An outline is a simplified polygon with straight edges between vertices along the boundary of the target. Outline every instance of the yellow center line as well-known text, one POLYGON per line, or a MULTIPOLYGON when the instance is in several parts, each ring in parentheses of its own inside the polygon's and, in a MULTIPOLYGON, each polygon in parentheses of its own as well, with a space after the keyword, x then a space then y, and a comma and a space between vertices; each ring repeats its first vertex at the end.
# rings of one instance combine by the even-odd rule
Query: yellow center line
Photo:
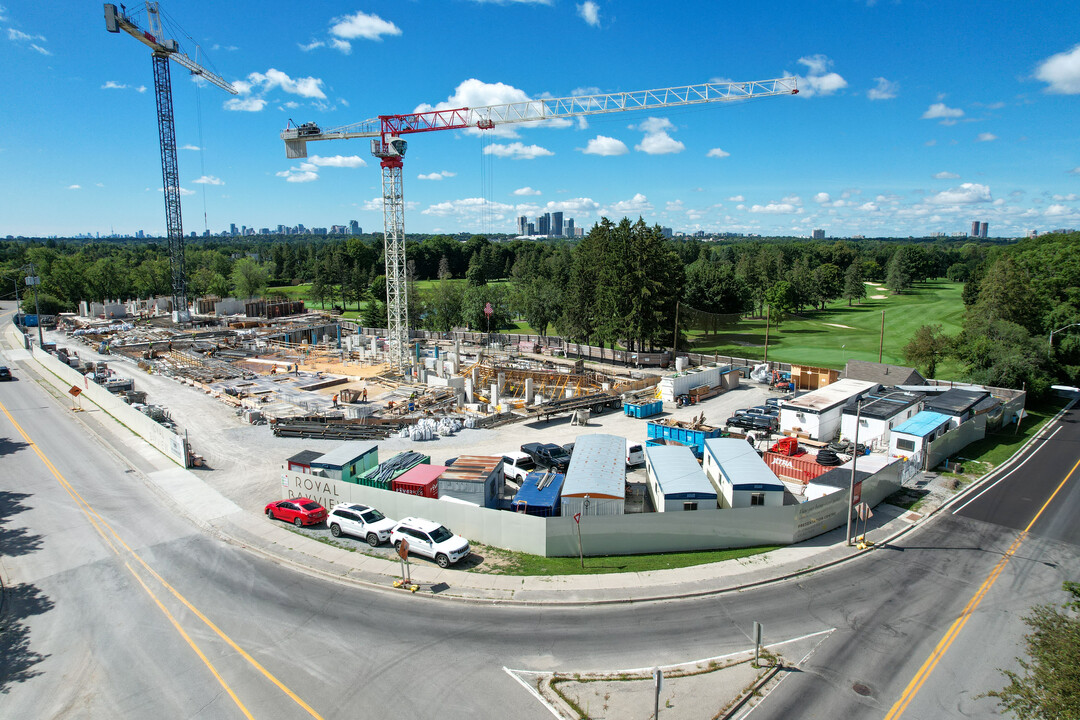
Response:
MULTIPOLYGON (((231 647, 291 699, 317 720, 323 720, 322 716, 245 651, 143 560, 78 492, 65 478, 12 416, 1 402, 0 409, 61 485, 73 499, 114 553, 120 555, 113 539, 121 546, 151 575, 175 597, 231 647)), ((253 717, 200 649, 181 627, 129 564, 124 564, 207 666, 247 718, 253 717)))
POLYGON ((1080 466, 1079 460, 1069 472, 1023 530, 1015 539, 973 596, 960 614, 906 687, 900 697, 887 714, 884 720, 898 720, 964 626, 1003 571, 1005 567, 1027 537, 1029 532, 1039 518, 1080 466))

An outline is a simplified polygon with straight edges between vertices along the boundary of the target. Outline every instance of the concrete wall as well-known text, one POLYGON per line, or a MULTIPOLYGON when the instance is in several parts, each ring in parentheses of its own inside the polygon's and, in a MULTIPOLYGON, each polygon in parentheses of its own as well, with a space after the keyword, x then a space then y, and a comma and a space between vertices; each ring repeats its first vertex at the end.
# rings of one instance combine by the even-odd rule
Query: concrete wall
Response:
POLYGON ((119 398, 93 382, 86 382, 86 378, 80 373, 62 363, 54 356, 35 346, 33 350, 33 356, 48 372, 43 375, 51 384, 66 393, 72 385, 82 389, 83 402, 90 401, 180 465, 186 468, 187 456, 182 437, 134 409, 119 398))
POLYGON ((986 433, 987 415, 978 415, 946 433, 927 445, 924 453, 926 469, 931 469, 936 467, 944 460, 962 449, 971 443, 984 438, 986 433))

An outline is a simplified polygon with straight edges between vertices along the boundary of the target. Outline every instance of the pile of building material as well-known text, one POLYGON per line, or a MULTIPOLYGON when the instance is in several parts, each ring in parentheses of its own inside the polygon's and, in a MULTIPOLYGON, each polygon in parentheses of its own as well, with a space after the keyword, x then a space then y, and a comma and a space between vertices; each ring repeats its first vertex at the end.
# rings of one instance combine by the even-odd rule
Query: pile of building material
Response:
POLYGON ((720 393, 738 386, 739 374, 737 370, 728 365, 711 364, 690 369, 664 377, 660 380, 661 399, 666 402, 675 402, 679 397, 687 396, 700 400, 720 393))
POLYGON ((311 439, 370 440, 385 439, 401 430, 402 425, 400 420, 390 420, 378 418, 367 418, 360 420, 352 420, 341 418, 311 417, 298 418, 270 419, 271 430, 275 436, 311 439))
POLYGON ((358 482, 362 485, 390 490, 393 480, 420 464, 430 464, 430 456, 415 452, 402 452, 381 463, 377 466, 358 476, 358 482))

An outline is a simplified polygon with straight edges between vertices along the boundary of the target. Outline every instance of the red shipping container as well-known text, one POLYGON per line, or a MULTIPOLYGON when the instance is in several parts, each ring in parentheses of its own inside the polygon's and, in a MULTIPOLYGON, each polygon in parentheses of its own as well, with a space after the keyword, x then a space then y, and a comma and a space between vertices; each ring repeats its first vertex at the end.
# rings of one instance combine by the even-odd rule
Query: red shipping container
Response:
POLYGON ((779 478, 799 482, 805 484, 833 468, 829 466, 824 466, 817 464, 815 455, 805 455, 793 457, 771 452, 766 452, 763 457, 766 463, 779 478))
POLYGON ((391 486, 392 491, 435 499, 439 498, 438 485, 439 477, 447 470, 447 466, 437 465, 420 464, 407 471, 392 481, 391 486))

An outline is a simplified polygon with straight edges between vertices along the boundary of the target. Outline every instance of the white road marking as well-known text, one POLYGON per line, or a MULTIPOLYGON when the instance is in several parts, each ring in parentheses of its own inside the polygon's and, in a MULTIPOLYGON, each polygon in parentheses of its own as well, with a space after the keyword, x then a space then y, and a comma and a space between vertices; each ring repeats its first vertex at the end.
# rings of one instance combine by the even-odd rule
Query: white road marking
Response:
POLYGON ((514 671, 504 666, 503 670, 521 685, 547 708, 551 712, 553 716, 559 720, 564 720, 563 716, 559 713, 557 709, 552 705, 533 687, 516 674, 519 672, 531 672, 529 671, 514 671))
MULTIPOLYGON (((762 704, 767 696, 778 687, 781 682, 790 674, 785 672, 771 689, 764 695, 741 716, 739 720, 744 720, 758 707, 762 704)), ((819 642, 807 652, 795 665, 800 666, 808 660, 820 645, 819 642)), ((808 638, 825 633, 831 634, 835 628, 805 636, 803 638, 808 638)), ((794 642, 793 641, 784 641, 786 642, 794 642)))
POLYGON ((953 511, 950 513, 955 515, 1012 474, 1021 468, 1051 439, 1061 430, 1063 426, 1059 426, 1048 436, 1041 442, 1037 448, 1033 449, 1023 461, 1015 467, 1010 470, 953 511))

